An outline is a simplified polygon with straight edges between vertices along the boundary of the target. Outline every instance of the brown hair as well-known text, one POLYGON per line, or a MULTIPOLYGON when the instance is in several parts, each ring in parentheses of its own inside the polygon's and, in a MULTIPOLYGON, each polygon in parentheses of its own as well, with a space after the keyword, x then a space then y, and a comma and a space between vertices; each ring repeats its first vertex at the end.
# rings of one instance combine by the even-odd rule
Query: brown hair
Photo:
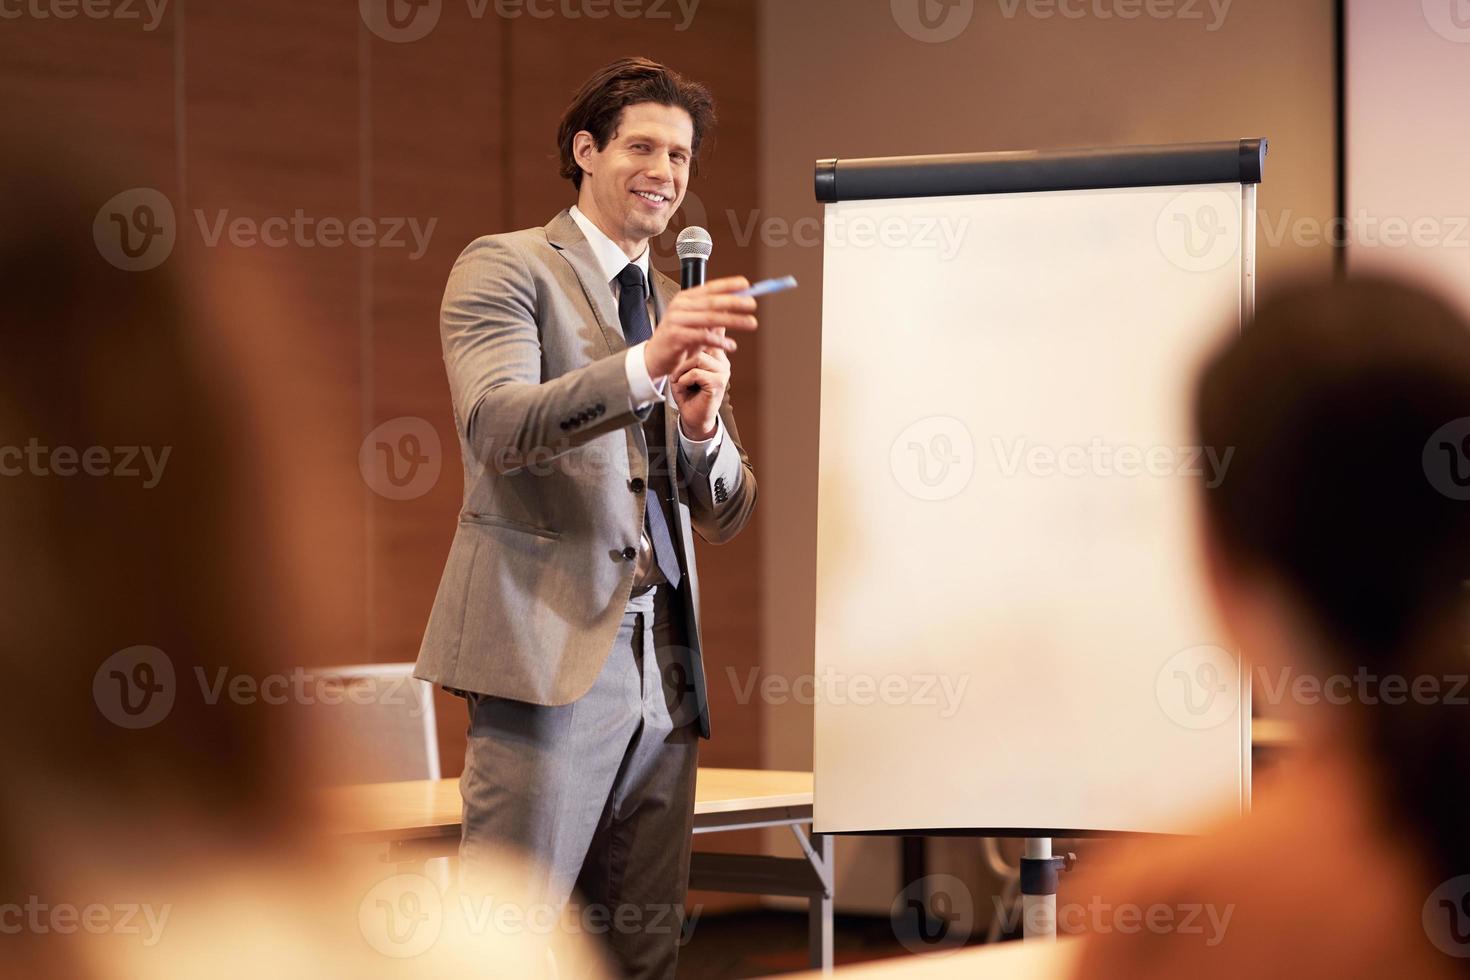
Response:
POLYGON ((563 114, 558 131, 561 176, 570 180, 580 190, 583 172, 573 156, 574 135, 585 130, 592 135, 598 150, 602 150, 616 133, 623 109, 631 104, 652 103, 685 109, 693 122, 693 142, 691 148, 691 172, 697 175, 700 146, 716 122, 713 97, 707 88, 654 61, 639 56, 618 60, 597 71, 584 82, 563 114))
MULTIPOLYGON (((1195 402, 1195 427, 1203 446, 1235 447, 1234 463, 1218 487, 1202 491, 1207 526, 1230 567, 1241 575, 1265 575, 1280 582, 1315 626, 1333 671, 1448 678, 1466 673, 1466 581, 1470 579, 1470 508, 1459 458, 1470 451, 1470 324, 1444 300, 1415 288, 1386 280, 1366 279, 1292 287, 1262 307, 1254 322, 1213 357, 1200 379, 1195 402)), ((1470 725, 1452 693, 1441 701, 1392 703, 1380 697, 1353 706, 1382 796, 1414 830, 1434 880, 1470 871, 1470 797, 1461 777, 1470 760, 1470 725)))

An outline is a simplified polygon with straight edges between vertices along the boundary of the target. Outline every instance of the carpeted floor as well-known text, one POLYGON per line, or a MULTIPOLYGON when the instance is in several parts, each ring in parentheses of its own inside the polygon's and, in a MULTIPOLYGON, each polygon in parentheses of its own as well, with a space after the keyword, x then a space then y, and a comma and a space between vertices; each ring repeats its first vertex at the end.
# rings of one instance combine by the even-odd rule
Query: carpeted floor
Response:
MULTIPOLYGON (((729 980, 797 972, 808 969, 808 930, 806 913, 771 910, 752 910, 704 916, 695 925, 689 941, 680 954, 678 978, 692 980, 729 980)), ((837 915, 834 925, 834 957, 837 965, 909 954, 895 936, 889 918, 837 915)))

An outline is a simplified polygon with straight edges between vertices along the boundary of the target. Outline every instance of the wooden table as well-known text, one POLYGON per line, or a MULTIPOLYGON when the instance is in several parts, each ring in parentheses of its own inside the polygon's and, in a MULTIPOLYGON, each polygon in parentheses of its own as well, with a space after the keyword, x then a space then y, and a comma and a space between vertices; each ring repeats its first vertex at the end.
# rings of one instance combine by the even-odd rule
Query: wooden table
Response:
MULTIPOLYGON (((836 972, 840 980, 983 980, 1067 980, 1075 976, 1081 940, 1077 938, 1064 938, 1051 942, 1024 942, 1019 940, 878 960, 844 967, 836 972)), ((818 976, 804 973, 795 975, 792 980, 818 976)))
MULTIPOLYGON (((829 835, 812 834, 801 829, 812 822, 813 778, 810 772, 700 768, 697 774, 693 829, 694 834, 782 826, 790 827, 804 857, 782 858, 767 855, 695 853, 691 856, 690 887, 705 890, 803 897, 808 900, 811 966, 830 971, 833 951, 832 844, 829 835)), ((457 778, 335 787, 324 792, 329 833, 352 842, 386 844, 395 863, 418 864, 429 858, 455 854, 461 834, 461 802, 457 778)))

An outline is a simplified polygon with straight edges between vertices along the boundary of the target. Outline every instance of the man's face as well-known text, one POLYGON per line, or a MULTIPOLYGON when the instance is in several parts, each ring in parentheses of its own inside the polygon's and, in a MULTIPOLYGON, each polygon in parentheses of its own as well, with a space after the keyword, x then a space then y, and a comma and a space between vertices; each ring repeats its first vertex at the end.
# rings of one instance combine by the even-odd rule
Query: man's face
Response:
POLYGON ((692 155, 693 125, 690 115, 681 108, 651 103, 641 103, 625 107, 615 132, 600 152, 589 133, 578 134, 575 154, 584 171, 578 206, 616 242, 637 248, 648 239, 661 234, 684 199, 692 155))

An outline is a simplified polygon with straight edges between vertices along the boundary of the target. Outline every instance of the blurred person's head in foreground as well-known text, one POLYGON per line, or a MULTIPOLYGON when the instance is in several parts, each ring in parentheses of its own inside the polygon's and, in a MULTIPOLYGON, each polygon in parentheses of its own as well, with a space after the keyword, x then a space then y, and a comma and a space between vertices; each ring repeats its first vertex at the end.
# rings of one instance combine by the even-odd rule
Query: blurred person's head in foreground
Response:
POLYGON ((1380 798, 1419 831, 1435 879, 1470 871, 1470 795, 1455 774, 1470 766, 1470 711, 1450 688, 1470 670, 1467 600, 1470 577, 1470 326, 1447 302, 1410 286, 1368 279, 1297 288, 1264 305, 1255 321, 1209 362, 1197 389, 1196 424, 1201 445, 1234 448, 1230 470, 1218 487, 1202 490, 1212 583, 1223 617, 1247 655, 1267 664, 1289 664, 1318 676, 1352 678, 1352 686, 1337 685, 1323 712, 1295 710, 1310 736, 1321 735, 1361 751, 1372 770, 1380 798), (1388 677, 1404 677, 1410 687, 1399 695, 1376 686, 1388 677))
POLYGON ((1463 781, 1470 760, 1470 708, 1466 708, 1466 583, 1470 562, 1470 325, 1445 302, 1416 288, 1388 281, 1365 279, 1291 287, 1262 305, 1256 318, 1208 360, 1196 389, 1194 419, 1200 445, 1234 453, 1223 481, 1200 491, 1208 582, 1225 631, 1249 663, 1258 708, 1296 721, 1302 737, 1256 791, 1249 818, 1210 828, 1203 836, 1135 843, 1074 884, 1079 892, 1169 913, 1157 920, 1179 922, 1188 908, 1218 924, 1214 935, 1183 929, 1090 929, 1078 974, 1089 977, 1254 977, 1453 975, 1470 963, 1470 878, 1455 879, 1470 872, 1470 798, 1463 781))
POLYGON ((0 620, 6 624, 0 669, 0 975, 256 976, 268 973, 390 975, 467 960, 533 976, 550 971, 552 947, 577 976, 593 961, 563 933, 467 934, 446 897, 438 921, 417 916, 437 939, 410 959, 389 947, 372 927, 392 865, 348 868, 312 847, 311 788, 301 781, 302 748, 291 712, 229 693, 231 677, 260 678, 290 669, 275 652, 291 624, 281 622, 268 519, 252 481, 236 380, 212 347, 207 298, 185 293, 178 255, 144 272, 118 268, 101 237, 111 226, 103 206, 128 180, 103 181, 77 162, 76 135, 20 123, 0 153, 0 534, 6 553, 0 620))

